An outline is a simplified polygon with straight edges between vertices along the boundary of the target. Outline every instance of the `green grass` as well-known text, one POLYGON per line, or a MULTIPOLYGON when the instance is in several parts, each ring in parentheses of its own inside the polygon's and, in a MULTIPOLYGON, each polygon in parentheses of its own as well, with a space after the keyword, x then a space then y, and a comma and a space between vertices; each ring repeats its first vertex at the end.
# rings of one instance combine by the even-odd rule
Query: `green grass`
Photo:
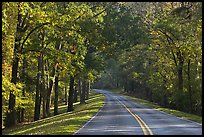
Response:
POLYGON ((122 89, 118 88, 114 88, 116 89, 105 89, 107 90, 118 94, 122 94, 122 89))
MULTIPOLYGON (((74 104, 74 111, 70 112, 66 112, 67 108, 67 105, 59 106, 59 114, 58 115, 43 119, 37 121, 22 125, 18 125, 15 127, 8 129, 4 129, 2 132, 3 135, 67 135, 72 134, 79 129, 103 106, 104 102, 104 96, 101 94, 91 91, 90 94, 89 99, 85 101, 88 104, 79 104, 79 102, 75 103, 74 104)), ((53 109, 50 110, 53 111, 53 109)))
POLYGON ((128 98, 138 102, 141 104, 143 104, 151 107, 161 111, 165 112, 169 114, 171 114, 178 117, 185 119, 191 120, 199 123, 202 123, 202 117, 197 115, 187 113, 180 111, 167 108, 164 108, 149 101, 142 99, 134 97, 131 96, 121 91, 123 90, 119 89, 109 89, 107 90, 118 94, 120 94, 126 96, 128 98))

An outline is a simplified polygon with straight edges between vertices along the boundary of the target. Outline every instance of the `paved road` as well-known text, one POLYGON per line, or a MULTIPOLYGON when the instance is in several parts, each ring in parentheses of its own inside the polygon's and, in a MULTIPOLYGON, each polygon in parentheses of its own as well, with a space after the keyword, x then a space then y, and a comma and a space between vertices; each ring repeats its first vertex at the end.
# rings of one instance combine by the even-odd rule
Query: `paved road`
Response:
POLYGON ((104 90, 96 90, 94 91, 99 92, 105 95, 105 104, 94 117, 87 122, 83 127, 73 134, 80 135, 124 135, 179 135, 202 135, 202 125, 188 120, 184 120, 176 117, 154 109, 150 107, 140 104, 124 97, 104 90))

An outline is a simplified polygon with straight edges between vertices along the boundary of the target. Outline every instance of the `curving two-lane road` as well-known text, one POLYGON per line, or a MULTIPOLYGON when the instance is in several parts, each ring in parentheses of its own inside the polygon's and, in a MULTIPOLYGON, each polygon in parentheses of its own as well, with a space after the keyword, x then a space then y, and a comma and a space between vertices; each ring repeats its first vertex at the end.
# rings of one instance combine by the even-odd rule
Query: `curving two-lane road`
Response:
POLYGON ((94 91, 99 92, 105 95, 105 103, 104 105, 95 116, 90 119, 83 127, 73 134, 80 135, 123 135, 121 134, 128 135, 202 135, 202 125, 188 120, 184 120, 169 114, 165 113, 144 105, 142 105, 124 97, 104 90, 96 90, 94 91))

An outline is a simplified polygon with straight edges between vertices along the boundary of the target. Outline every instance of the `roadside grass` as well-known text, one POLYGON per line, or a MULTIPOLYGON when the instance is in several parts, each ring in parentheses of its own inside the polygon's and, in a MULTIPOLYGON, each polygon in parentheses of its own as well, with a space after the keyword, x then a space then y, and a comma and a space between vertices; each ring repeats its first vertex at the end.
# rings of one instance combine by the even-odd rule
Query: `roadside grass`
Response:
POLYGON ((107 90, 112 92, 115 93, 123 95, 128 98, 138 102, 141 104, 143 104, 151 107, 164 112, 168 113, 181 118, 184 119, 193 120, 191 121, 197 122, 201 124, 202 124, 202 117, 197 115, 187 113, 180 111, 167 108, 165 108, 155 104, 152 102, 142 99, 134 97, 133 97, 122 91, 122 89, 107 89, 107 90))
MULTIPOLYGON (((67 108, 67 105, 59 106, 59 114, 55 116, 50 117, 26 124, 20 125, 20 124, 12 128, 2 130, 2 134, 5 135, 67 135, 72 134, 82 127, 103 105, 104 103, 104 96, 91 90, 90 95, 88 100, 86 100, 86 104, 79 104, 79 102, 75 103, 74 104, 74 111, 70 112, 66 112, 67 108)), ((50 110, 53 111, 53 108, 50 110)))
POLYGON ((123 93, 122 90, 123 89, 117 88, 113 89, 105 89, 107 90, 118 94, 122 94, 123 93))

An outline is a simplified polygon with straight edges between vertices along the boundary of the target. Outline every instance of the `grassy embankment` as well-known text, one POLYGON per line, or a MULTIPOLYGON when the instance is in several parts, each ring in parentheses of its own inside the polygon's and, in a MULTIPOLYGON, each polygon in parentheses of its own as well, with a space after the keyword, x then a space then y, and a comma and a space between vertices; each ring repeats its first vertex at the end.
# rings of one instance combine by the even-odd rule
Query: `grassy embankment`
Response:
MULTIPOLYGON (((49 134, 56 135, 65 135, 72 134, 83 126, 87 121, 88 120, 103 106, 104 102, 104 96, 91 90, 89 98, 86 102, 88 104, 84 104, 82 105, 78 103, 80 102, 74 103, 74 111, 70 112, 66 112, 67 108, 67 105, 59 106, 59 113, 58 115, 43 119, 37 121, 22 125, 18 125, 15 127, 8 129, 4 129, 2 132, 3 135, 45 135, 49 134)), ((53 109, 50 110, 53 112, 53 109)))
POLYGON ((185 119, 191 120, 195 122, 202 123, 202 117, 200 116, 187 113, 180 111, 167 108, 164 108, 160 106, 155 104, 152 102, 142 99, 131 96, 124 92, 120 89, 109 89, 107 90, 118 94, 119 94, 123 95, 132 100, 136 101, 140 103, 151 107, 161 111, 165 112, 169 114, 171 114, 178 117, 185 119))

